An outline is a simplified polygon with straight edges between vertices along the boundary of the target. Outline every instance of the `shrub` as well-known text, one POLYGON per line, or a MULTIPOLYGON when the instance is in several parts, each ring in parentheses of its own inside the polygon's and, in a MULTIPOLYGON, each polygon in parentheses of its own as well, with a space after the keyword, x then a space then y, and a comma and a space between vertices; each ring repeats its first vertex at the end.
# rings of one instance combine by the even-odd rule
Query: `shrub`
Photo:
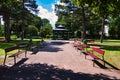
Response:
POLYGON ((26 30, 26 33, 32 35, 33 36, 37 35, 38 31, 38 29, 33 25, 29 25, 26 30))

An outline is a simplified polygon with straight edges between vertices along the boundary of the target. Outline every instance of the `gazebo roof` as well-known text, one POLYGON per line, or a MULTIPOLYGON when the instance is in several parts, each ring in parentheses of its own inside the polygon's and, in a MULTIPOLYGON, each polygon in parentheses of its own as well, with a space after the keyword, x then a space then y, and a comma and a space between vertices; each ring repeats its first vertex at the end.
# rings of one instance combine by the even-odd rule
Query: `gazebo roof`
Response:
POLYGON ((62 25, 58 25, 60 26, 56 26, 58 27, 52 30, 54 31, 68 31, 68 30, 63 28, 66 28, 62 25))
POLYGON ((63 28, 65 26, 59 25, 58 28, 63 28))
POLYGON ((54 29, 52 30, 54 31, 69 31, 66 29, 56 28, 54 29))

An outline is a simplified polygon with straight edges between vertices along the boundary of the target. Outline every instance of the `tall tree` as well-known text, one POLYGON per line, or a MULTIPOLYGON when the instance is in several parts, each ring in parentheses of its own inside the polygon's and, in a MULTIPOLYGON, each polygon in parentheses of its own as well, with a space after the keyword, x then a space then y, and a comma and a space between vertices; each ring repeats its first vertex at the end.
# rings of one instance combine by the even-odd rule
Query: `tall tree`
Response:
POLYGON ((0 15, 4 16, 3 17, 4 23, 4 33, 6 41, 9 42, 11 40, 10 37, 10 24, 9 26, 10 22, 10 16, 12 12, 11 12, 15 4, 17 4, 16 0, 4 0, 0 1, 0 15))
POLYGON ((85 7, 87 6, 85 2, 85 0, 69 0, 72 1, 78 8, 78 9, 82 11, 81 16, 82 14, 82 36, 81 37, 82 39, 86 38, 86 24, 85 11, 85 7))
POLYGON ((37 6, 35 3, 37 1, 33 0, 3 0, 1 1, 0 2, 0 15, 4 16, 3 17, 4 23, 5 21, 4 27, 5 25, 5 32, 4 30, 5 34, 5 38, 8 43, 11 39, 10 38, 10 24, 9 26, 10 22, 11 17, 12 18, 11 14, 12 16, 12 12, 13 14, 15 10, 16 14, 18 12, 22 14, 22 15, 21 19, 23 23, 22 24, 22 41, 24 37, 24 30, 25 20, 25 16, 26 10, 27 12, 29 7, 30 9, 28 10, 38 11, 36 10, 37 6), (16 8, 19 6, 20 6, 20 8, 16 8))
POLYGON ((56 14, 58 15, 58 20, 56 24, 56 27, 60 25, 66 26, 64 27, 67 28, 71 33, 72 31, 73 35, 70 36, 72 36, 75 34, 73 33, 77 30, 79 30, 79 27, 77 27, 81 25, 80 21, 80 17, 78 17, 78 13, 76 12, 78 12, 78 8, 76 8, 74 4, 69 1, 71 0, 59 0, 62 2, 60 4, 56 4, 55 7, 56 14))
POLYGON ((48 34, 50 36, 52 33, 52 27, 50 23, 46 23, 41 29, 40 31, 41 35, 42 38, 46 38, 48 34))
MULTIPOLYGON (((92 10, 95 14, 99 15, 102 19, 102 23, 101 34, 100 41, 102 44, 103 40, 104 28, 105 20, 109 14, 110 14, 114 15, 115 11, 118 13, 120 12, 120 10, 118 10, 119 8, 117 7, 120 7, 118 4, 120 3, 120 1, 118 0, 70 0, 78 6, 76 7, 80 7, 81 6, 82 7, 86 5, 88 5, 92 10)), ((84 18, 84 15, 83 16, 84 18)), ((83 22, 84 24, 84 21, 83 22)))
POLYGON ((25 21, 26 17, 25 19, 26 13, 25 15, 26 11, 26 8, 33 11, 37 12, 37 5, 35 0, 20 0, 20 1, 22 5, 22 31, 21 40, 25 39, 24 38, 25 30, 25 21))
POLYGON ((120 1, 118 0, 101 0, 99 1, 91 1, 91 3, 89 3, 90 7, 92 7, 94 12, 95 13, 102 17, 102 22, 101 35, 100 40, 101 44, 103 41, 104 29, 105 19, 110 15, 115 15, 116 14, 116 16, 118 12, 118 15, 120 10, 117 9, 119 8, 115 8, 119 6, 118 3, 120 3, 120 1), (115 13, 115 12, 116 12, 117 13, 115 13))

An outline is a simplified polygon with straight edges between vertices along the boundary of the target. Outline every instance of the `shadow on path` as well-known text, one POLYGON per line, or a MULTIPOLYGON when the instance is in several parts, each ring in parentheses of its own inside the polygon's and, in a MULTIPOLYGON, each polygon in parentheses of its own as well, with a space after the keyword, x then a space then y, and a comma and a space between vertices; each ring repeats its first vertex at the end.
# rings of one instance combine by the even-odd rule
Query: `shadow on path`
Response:
POLYGON ((64 51, 62 49, 57 46, 61 46, 65 44, 68 44, 70 42, 57 41, 50 41, 52 42, 47 43, 49 42, 46 42, 46 45, 43 47, 38 46, 36 47, 32 50, 32 54, 36 54, 40 51, 49 52, 53 52, 64 51))
POLYGON ((78 72, 80 73, 74 73, 74 72, 70 70, 60 69, 52 65, 42 64, 25 64, 27 65, 23 64, 25 65, 16 66, 9 68, 4 68, 0 69, 1 70, 0 75, 0 80, 119 80, 114 77, 112 77, 102 74, 89 74, 78 72))

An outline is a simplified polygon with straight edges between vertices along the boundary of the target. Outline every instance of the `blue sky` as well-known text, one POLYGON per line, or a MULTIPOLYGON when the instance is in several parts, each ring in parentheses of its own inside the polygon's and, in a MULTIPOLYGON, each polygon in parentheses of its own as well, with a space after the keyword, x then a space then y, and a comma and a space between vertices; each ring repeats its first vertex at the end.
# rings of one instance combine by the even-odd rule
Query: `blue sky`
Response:
POLYGON ((58 18, 55 13, 54 10, 55 9, 54 4, 56 4, 60 1, 58 0, 36 0, 38 5, 38 11, 39 9, 38 17, 39 15, 42 19, 45 18, 49 20, 53 28, 55 28, 55 24, 58 18))
POLYGON ((37 4, 42 6, 42 7, 47 9, 48 11, 52 11, 52 8, 51 8, 53 4, 57 3, 58 0, 37 0, 37 4))

